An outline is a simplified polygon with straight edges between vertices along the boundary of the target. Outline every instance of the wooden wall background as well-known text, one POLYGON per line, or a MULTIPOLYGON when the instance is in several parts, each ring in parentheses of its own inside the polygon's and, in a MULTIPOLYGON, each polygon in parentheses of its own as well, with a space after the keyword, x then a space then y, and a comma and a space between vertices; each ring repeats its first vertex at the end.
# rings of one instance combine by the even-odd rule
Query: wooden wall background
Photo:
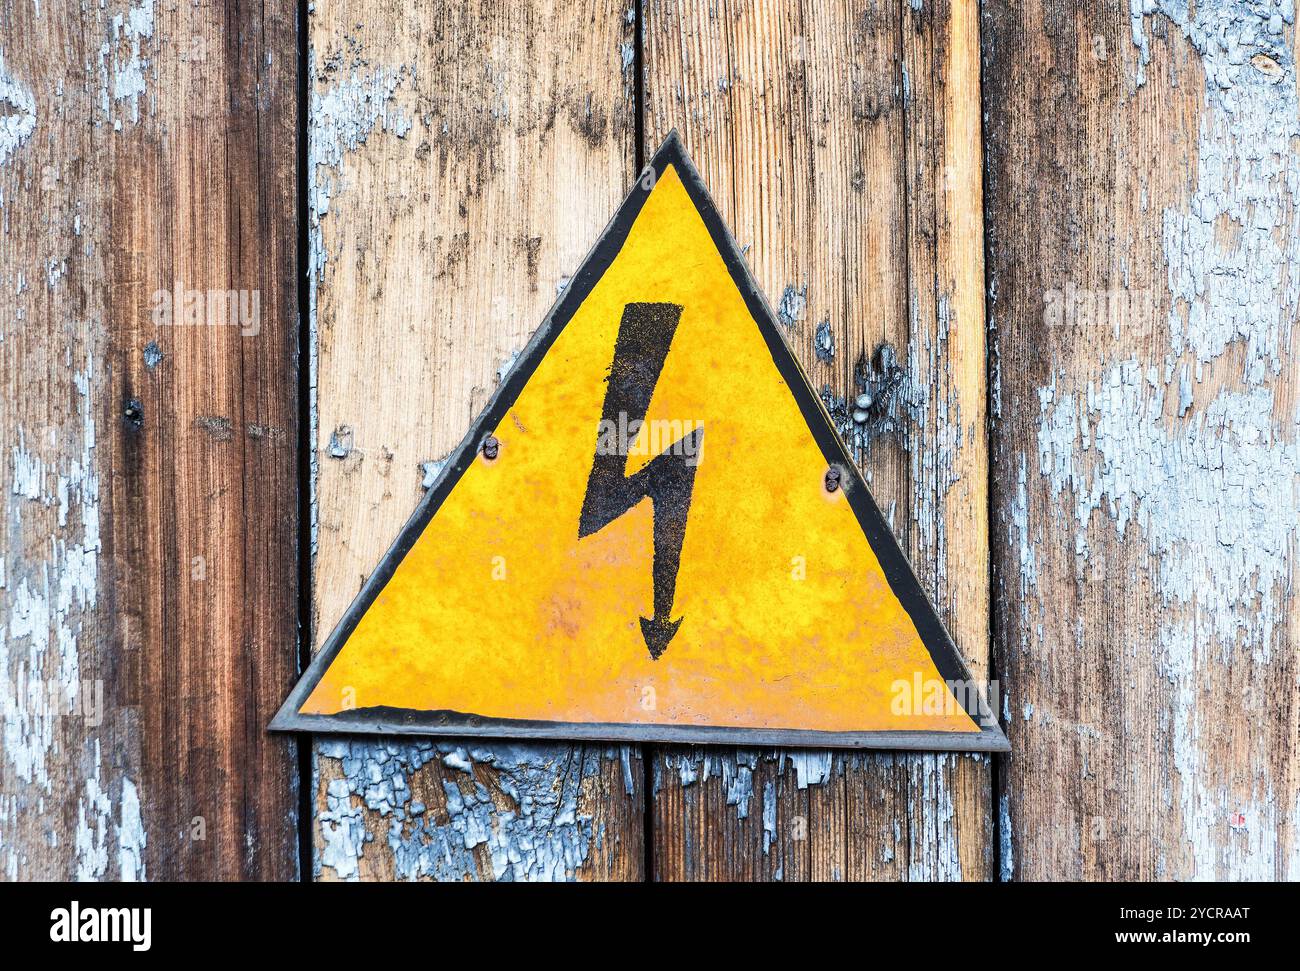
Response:
POLYGON ((1294 324, 1300 304, 1300 114, 1291 3, 1072 2, 529 0, 514 4, 380 0, 280 4, 115 0, 89 5, 0 0, 0 644, 0 871, 5 877, 355 879, 1300 879, 1300 597, 1293 591, 1300 504, 1300 380, 1294 324), (308 651, 336 620, 661 139, 676 126, 833 413, 896 360, 904 375, 890 410, 849 433, 874 490, 973 668, 999 679, 1010 757, 277 738, 263 731, 308 651), (188 290, 257 295, 256 322, 226 327, 159 321, 160 294, 188 290))

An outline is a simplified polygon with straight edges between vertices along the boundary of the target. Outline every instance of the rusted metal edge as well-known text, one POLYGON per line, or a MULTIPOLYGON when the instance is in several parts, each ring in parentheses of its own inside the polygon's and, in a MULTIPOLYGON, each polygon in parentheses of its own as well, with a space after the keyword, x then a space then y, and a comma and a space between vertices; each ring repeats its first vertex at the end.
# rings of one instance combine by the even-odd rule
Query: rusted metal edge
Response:
POLYGON ((979 732, 903 731, 873 732, 834 732, 793 729, 759 729, 735 727, 659 724, 555 722, 489 718, 449 711, 417 711, 383 707, 351 710, 334 715, 293 715, 293 725, 272 724, 272 730, 311 731, 358 734, 484 737, 622 742, 636 742, 863 749, 972 751, 976 752, 1009 751, 1009 745, 996 726, 979 732))
POLYGON ((273 719, 268 730, 396 735, 400 734, 829 747, 945 751, 1010 751, 1010 746, 980 690, 956 692, 957 701, 981 729, 973 732, 830 732, 794 729, 762 729, 660 724, 574 723, 489 718, 467 713, 376 708, 351 710, 331 715, 302 715, 300 708, 459 480, 475 459, 483 443, 500 424, 557 337, 616 258, 653 187, 669 166, 673 167, 701 217, 829 467, 840 468, 842 488, 895 596, 911 619, 940 676, 949 683, 974 684, 973 677, 892 534, 819 397, 780 332, 774 313, 751 275, 740 250, 724 224, 675 129, 670 132, 518 359, 381 561, 273 719))

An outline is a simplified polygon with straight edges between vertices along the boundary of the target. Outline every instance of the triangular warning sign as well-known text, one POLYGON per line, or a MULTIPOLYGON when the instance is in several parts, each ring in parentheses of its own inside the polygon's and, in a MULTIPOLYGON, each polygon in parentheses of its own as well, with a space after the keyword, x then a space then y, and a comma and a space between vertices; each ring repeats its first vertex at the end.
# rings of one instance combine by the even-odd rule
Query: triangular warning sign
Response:
POLYGON ((274 720, 272 729, 295 730, 1004 751, 1006 740, 894 540, 827 415, 797 364, 675 133, 665 142, 488 406, 274 720))

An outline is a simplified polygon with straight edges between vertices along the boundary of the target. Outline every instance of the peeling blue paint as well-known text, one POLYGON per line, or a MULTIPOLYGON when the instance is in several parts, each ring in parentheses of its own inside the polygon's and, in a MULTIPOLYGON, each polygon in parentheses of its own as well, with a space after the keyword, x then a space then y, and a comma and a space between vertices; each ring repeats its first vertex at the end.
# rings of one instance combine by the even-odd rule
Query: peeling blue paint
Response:
POLYGON ((585 804, 584 791, 608 761, 621 760, 627 795, 635 791, 630 749, 621 746, 599 747, 495 743, 490 747, 443 741, 400 742, 329 739, 318 744, 319 762, 336 761, 343 777, 331 780, 326 790, 326 809, 318 813, 322 841, 315 867, 318 878, 324 868, 345 880, 359 880, 368 843, 385 840, 397 879, 533 881, 574 879, 603 835, 585 804), (441 776, 442 805, 415 798, 411 788, 423 768, 435 759, 454 773, 441 776))

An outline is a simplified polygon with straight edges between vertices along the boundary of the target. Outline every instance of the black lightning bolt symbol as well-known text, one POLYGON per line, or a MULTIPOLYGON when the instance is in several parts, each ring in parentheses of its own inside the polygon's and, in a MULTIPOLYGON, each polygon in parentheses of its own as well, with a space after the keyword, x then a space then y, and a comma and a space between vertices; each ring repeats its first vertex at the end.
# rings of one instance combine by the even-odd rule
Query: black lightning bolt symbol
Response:
MULTIPOLYGON (((670 619, 687 518, 704 428, 696 428, 631 476, 626 476, 627 449, 602 447, 599 436, 579 524, 579 538, 593 534, 620 517, 648 496, 653 504, 653 618, 641 618, 642 635, 653 659, 659 659, 683 621, 670 619)), ((664 303, 632 303, 625 306, 616 342, 602 414, 602 428, 608 428, 610 422, 643 422, 683 310, 681 306, 664 303)))

